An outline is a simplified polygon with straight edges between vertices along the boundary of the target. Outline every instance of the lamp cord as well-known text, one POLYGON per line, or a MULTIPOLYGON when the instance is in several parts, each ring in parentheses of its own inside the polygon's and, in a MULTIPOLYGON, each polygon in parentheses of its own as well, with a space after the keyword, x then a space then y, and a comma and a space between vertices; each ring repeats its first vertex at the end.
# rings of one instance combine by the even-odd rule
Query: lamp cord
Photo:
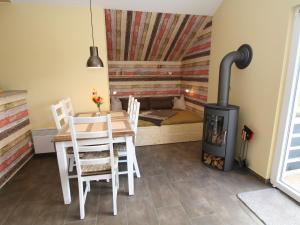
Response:
POLYGON ((90 0, 90 8, 91 22, 92 36, 93 48, 94 46, 94 34, 93 23, 92 8, 92 0, 90 0))

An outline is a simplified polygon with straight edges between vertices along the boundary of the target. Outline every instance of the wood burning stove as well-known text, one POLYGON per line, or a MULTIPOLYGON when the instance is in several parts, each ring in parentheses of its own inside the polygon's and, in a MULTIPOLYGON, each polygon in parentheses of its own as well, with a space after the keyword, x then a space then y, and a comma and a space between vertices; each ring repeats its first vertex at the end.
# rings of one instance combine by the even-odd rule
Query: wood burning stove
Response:
POLYGON ((203 148, 203 159, 204 163, 225 171, 231 170, 233 164, 234 156, 235 143, 235 139, 237 132, 237 123, 238 119, 239 107, 237 106, 228 105, 227 107, 220 106, 216 104, 208 104, 205 106, 204 119, 203 148))
POLYGON ((235 148, 239 110, 239 106, 231 105, 228 104, 229 89, 231 69, 232 64, 235 63, 239 69, 244 69, 249 65, 252 59, 252 50, 250 46, 244 43, 239 49, 228 54, 224 57, 220 65, 219 85, 218 92, 218 104, 205 104, 204 109, 204 120, 202 146, 202 159, 205 164, 221 170, 228 171, 232 169, 234 161, 235 148))

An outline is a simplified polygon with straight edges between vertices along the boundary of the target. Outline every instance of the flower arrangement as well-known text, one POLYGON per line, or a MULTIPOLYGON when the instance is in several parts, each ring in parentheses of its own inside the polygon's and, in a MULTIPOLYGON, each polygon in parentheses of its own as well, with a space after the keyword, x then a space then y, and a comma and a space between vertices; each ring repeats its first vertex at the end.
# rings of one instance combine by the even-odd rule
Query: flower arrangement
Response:
POLYGON ((92 100, 96 105, 100 114, 101 111, 101 106, 104 102, 103 98, 96 93, 98 92, 94 89, 93 88, 92 95, 92 100))

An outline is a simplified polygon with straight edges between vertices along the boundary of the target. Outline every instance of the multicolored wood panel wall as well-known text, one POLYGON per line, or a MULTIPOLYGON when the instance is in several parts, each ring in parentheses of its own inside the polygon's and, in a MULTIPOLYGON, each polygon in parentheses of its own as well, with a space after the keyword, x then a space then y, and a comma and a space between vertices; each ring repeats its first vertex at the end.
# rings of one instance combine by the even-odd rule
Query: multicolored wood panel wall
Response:
POLYGON ((131 62, 115 62, 109 62, 109 69, 110 89, 111 93, 118 97, 126 97, 132 95, 137 97, 156 96, 169 96, 180 95, 181 89, 181 62, 177 63, 151 62, 139 61, 131 62))
POLYGON ((26 91, 6 91, 4 92, 0 92, 0 187, 2 187, 24 164, 33 156, 33 152, 31 136, 30 125, 26 101, 26 91))
POLYGON ((209 57, 209 49, 199 45, 207 40, 200 40, 204 30, 210 30, 211 22, 211 17, 206 16, 186 15, 130 11, 113 10, 107 9, 105 13, 107 37, 109 72, 111 95, 115 92, 118 97, 126 97, 130 95, 139 96, 172 96, 184 94, 187 87, 193 87, 191 92, 186 96, 187 104, 192 110, 201 110, 200 105, 207 100, 207 85, 203 84, 208 82, 208 71, 209 61, 203 59, 204 53, 207 60, 209 57), (208 50, 205 54, 203 49, 208 50))
POLYGON ((187 75, 182 78, 181 85, 182 91, 189 90, 189 92, 185 93, 186 103, 188 107, 192 110, 198 111, 203 109, 202 104, 207 102, 208 86, 209 64, 210 63, 209 59, 210 55, 211 39, 212 18, 208 17, 202 27, 199 31, 194 39, 188 47, 186 52, 182 59, 182 73, 187 75), (188 73, 185 71, 194 71, 194 73, 188 73))

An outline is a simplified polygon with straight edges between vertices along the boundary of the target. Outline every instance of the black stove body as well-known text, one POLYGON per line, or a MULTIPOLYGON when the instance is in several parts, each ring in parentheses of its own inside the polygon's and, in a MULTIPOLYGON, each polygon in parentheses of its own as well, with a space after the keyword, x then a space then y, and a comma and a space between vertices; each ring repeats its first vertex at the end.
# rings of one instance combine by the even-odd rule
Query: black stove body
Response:
POLYGON ((234 62, 239 69, 244 69, 249 65, 252 59, 252 50, 250 46, 244 43, 237 51, 229 52, 223 59, 220 65, 219 83, 218 92, 218 103, 214 104, 205 104, 204 109, 203 140, 202 138, 202 159, 205 164, 223 171, 228 171, 232 169, 234 161, 236 137, 237 133, 239 110, 239 106, 229 105, 228 103, 231 67, 234 62))

